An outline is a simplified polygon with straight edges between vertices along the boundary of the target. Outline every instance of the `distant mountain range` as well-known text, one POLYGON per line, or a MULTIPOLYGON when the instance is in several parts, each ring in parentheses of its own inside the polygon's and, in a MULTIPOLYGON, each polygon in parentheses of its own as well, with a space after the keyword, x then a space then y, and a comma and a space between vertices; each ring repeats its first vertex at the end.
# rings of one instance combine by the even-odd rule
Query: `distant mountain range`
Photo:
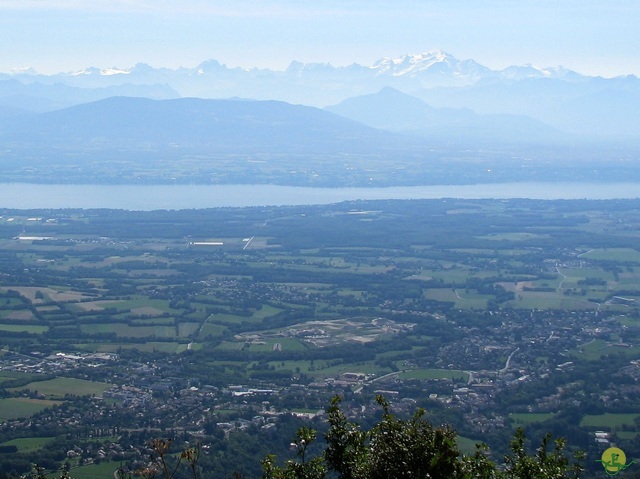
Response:
POLYGON ((193 68, 165 69, 139 64, 129 69, 106 69, 90 68, 78 72, 41 75, 29 70, 0 75, 0 118, 24 112, 45 112, 116 96, 133 96, 159 100, 192 97, 212 99, 243 98, 258 100, 273 100, 318 107, 331 106, 329 110, 370 125, 400 131, 445 133, 451 129, 490 139, 499 131, 516 139, 530 131, 532 139, 539 140, 557 137, 555 130, 592 139, 638 139, 640 135, 640 79, 634 76, 612 78, 590 77, 562 68, 539 68, 531 66, 512 66, 502 70, 492 70, 472 60, 459 60, 447 53, 437 50, 426 53, 379 60, 370 66, 356 65, 334 67, 328 64, 305 64, 293 61, 286 70, 228 68, 212 59, 193 68), (358 113, 358 105, 374 101, 384 104, 389 116, 379 115, 375 118, 358 113), (415 98, 401 97, 401 93, 415 98))
POLYGON ((389 87, 385 87, 377 93, 347 99, 339 104, 325 108, 326 110, 375 128, 424 136, 433 140, 437 138, 461 141, 511 143, 520 143, 561 142, 567 139, 567 135, 541 122, 523 115, 497 114, 480 115, 467 108, 434 108, 419 99, 389 87))
POLYGON ((333 155, 344 153, 367 153, 393 150, 401 145, 406 146, 406 138, 388 132, 384 132, 320 109, 274 101, 236 100, 217 100, 190 98, 163 100, 123 97, 113 97, 50 112, 16 114, 15 110, 0 112, 0 141, 5 148, 23 150, 37 149, 54 160, 63 152, 77 154, 83 151, 90 156, 91 151, 112 152, 119 156, 126 156, 122 151, 174 152, 179 155, 246 154, 302 154, 333 155))
POLYGON ((479 115, 469 110, 430 107, 419 99, 388 87, 374 94, 351 98, 326 110, 278 101, 231 99, 225 100, 186 98, 160 100, 132 97, 113 97, 47 112, 36 113, 0 106, 0 181, 92 183, 269 183, 314 186, 375 186, 465 183, 548 179, 629 180, 637 177, 637 144, 578 142, 574 138, 529 118, 511 115, 479 115))

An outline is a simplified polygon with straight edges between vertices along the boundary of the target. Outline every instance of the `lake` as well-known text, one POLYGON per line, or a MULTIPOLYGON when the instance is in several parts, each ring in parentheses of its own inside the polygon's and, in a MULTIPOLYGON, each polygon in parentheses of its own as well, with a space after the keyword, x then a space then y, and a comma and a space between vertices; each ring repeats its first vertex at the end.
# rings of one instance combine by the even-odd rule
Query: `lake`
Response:
POLYGON ((312 204, 327 204, 350 200, 401 199, 429 199, 450 198, 473 199, 493 198, 497 199, 520 198, 553 200, 558 199, 625 199, 640 198, 640 183, 598 183, 534 182, 528 183, 511 183, 455 185, 406 186, 378 188, 322 188, 267 185, 101 185, 0 183, 0 207, 20 209, 63 208, 104 208, 133 210, 184 209, 223 207, 299 205, 312 204))

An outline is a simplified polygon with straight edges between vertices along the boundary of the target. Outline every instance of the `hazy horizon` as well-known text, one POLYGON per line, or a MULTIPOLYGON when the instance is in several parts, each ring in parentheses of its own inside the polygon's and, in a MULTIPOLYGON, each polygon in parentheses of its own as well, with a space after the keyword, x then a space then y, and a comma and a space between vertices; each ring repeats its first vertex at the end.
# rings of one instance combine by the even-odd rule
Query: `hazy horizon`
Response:
POLYGON ((16 75, 25 73, 49 76, 61 74, 66 75, 74 75, 92 69, 97 69, 108 75, 127 72, 140 65, 146 65, 154 69, 160 70, 165 69, 173 71, 194 69, 210 61, 214 61, 229 69, 240 69, 246 71, 257 70, 269 70, 277 72, 284 72, 294 63, 298 62, 308 65, 328 65, 335 68, 344 68, 355 64, 366 67, 372 67, 381 60, 397 60, 406 56, 419 56, 439 52, 449 55, 460 61, 474 61, 494 71, 505 70, 510 67, 533 67, 540 70, 565 69, 585 76, 600 77, 609 79, 630 76, 640 77, 640 73, 625 73, 613 75, 590 74, 583 71, 569 68, 564 65, 547 65, 524 62, 501 66, 495 68, 478 61, 474 58, 461 57, 454 53, 436 47, 426 50, 400 53, 396 55, 382 56, 368 63, 353 62, 341 64, 329 61, 323 62, 302 62, 296 58, 292 58, 288 63, 271 68, 267 66, 262 67, 255 65, 236 65, 223 62, 216 58, 205 58, 195 64, 172 66, 151 64, 141 61, 124 65, 108 65, 90 64, 72 70, 42 71, 31 66, 15 67, 5 71, 0 71, 0 74, 16 75))
POLYGON ((290 62, 370 65, 380 58, 390 58, 440 49, 462 60, 471 59, 497 71, 509 66, 530 64, 542 68, 561 66, 583 74, 610 77, 631 74, 640 75, 640 59, 637 55, 636 27, 640 20, 640 9, 635 2, 621 0, 611 4, 570 0, 563 3, 527 0, 514 4, 500 0, 484 0, 470 4, 461 0, 443 3, 435 0, 419 2, 408 0, 393 3, 355 0, 343 2, 333 0, 310 4, 290 1, 216 1, 188 0, 177 5, 164 1, 131 0, 82 2, 76 0, 54 1, 50 0, 28 1, 0 0, 0 25, 4 34, 0 59, 0 72, 29 67, 43 74, 77 71, 90 67, 107 68, 129 68, 138 63, 167 68, 192 67, 212 58, 230 67, 285 69, 290 62))

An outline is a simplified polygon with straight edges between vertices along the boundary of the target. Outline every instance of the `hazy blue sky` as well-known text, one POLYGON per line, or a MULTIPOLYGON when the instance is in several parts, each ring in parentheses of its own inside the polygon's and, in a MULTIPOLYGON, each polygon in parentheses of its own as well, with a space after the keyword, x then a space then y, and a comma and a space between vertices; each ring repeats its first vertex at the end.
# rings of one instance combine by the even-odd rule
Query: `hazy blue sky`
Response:
POLYGON ((282 1, 266 0, 0 0, 0 71, 7 72, 13 68, 30 66, 43 73, 77 70, 90 66, 127 68, 141 61, 157 67, 194 66, 208 59, 215 59, 230 66, 284 68, 293 60, 344 65, 352 63, 372 64, 377 59, 439 48, 461 59, 472 58, 492 68, 529 63, 542 67, 562 65, 583 73, 610 76, 632 73, 640 76, 640 0, 347 0, 282 1))

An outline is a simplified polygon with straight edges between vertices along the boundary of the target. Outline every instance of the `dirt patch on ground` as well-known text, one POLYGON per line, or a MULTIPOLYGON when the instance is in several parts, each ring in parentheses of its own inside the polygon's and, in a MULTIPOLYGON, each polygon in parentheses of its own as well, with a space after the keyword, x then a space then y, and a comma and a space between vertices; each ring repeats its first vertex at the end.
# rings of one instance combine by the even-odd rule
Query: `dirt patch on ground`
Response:
POLYGON ((152 307, 138 307, 140 308, 135 308, 131 310, 131 314, 135 315, 148 316, 158 316, 162 315, 166 312, 165 311, 152 307))
POLYGON ((114 302, 115 301, 109 300, 103 301, 96 301, 77 303, 73 306, 82 311, 100 311, 105 309, 105 307, 112 307, 114 302))
POLYGON ((129 275, 136 277, 152 276, 159 277, 165 277, 177 275, 178 271, 174 269, 146 269, 144 270, 133 270, 129 272, 129 275))
POLYGON ((37 311, 40 312, 46 312, 57 311, 61 309, 58 306, 54 305, 50 305, 48 306, 42 306, 37 308, 37 311))
POLYGON ((267 338, 282 337, 294 338, 313 344, 318 347, 324 347, 349 342, 366 343, 375 341, 384 335, 410 331, 415 324, 409 323, 399 323, 381 318, 372 320, 368 318, 350 318, 339 320, 313 321, 295 325, 279 330, 266 333, 246 333, 235 336, 239 340, 263 340, 267 338))
POLYGON ((373 342, 376 338, 377 337, 371 336, 363 336, 351 335, 350 340, 355 342, 364 343, 373 342))
POLYGON ((50 300, 57 302, 72 302, 90 299, 91 297, 77 291, 68 291, 60 292, 50 288, 44 287, 18 287, 6 286, 4 290, 13 290, 18 292, 23 296, 28 299, 34 304, 42 303, 50 300), (44 297, 42 298, 35 298, 39 291, 44 297))
POLYGON ((501 282, 497 284, 503 287, 506 291, 513 292, 520 292, 524 290, 524 288, 530 288, 534 287, 534 283, 527 281, 521 281, 523 282, 518 282, 514 284, 513 282, 501 282))
POLYGON ((15 320, 29 320, 34 319, 34 317, 31 311, 27 310, 21 310, 17 311, 13 311, 6 315, 4 319, 15 320))

